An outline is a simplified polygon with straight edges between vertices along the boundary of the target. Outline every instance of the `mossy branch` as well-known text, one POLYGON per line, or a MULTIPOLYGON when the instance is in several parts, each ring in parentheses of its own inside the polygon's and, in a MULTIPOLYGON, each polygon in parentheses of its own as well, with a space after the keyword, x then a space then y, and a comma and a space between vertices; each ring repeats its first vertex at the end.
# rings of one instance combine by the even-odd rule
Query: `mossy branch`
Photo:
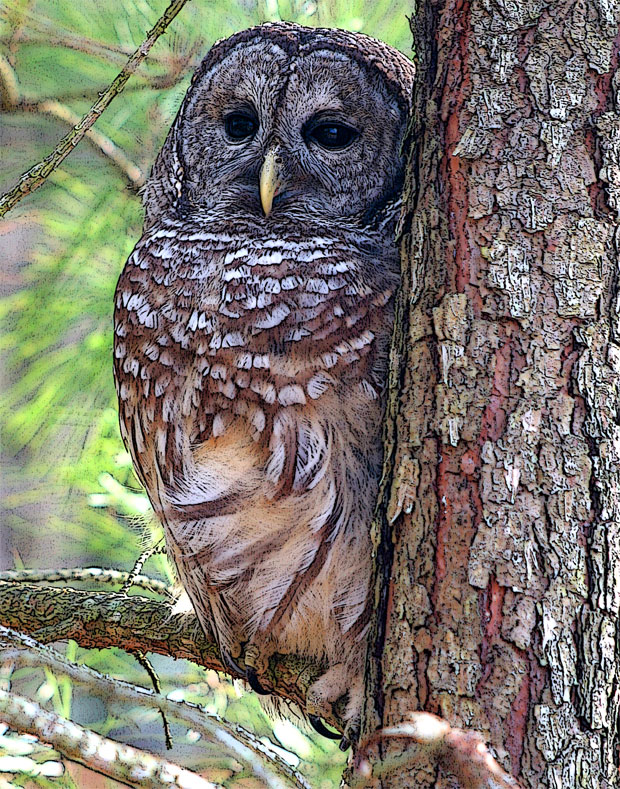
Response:
MULTIPOLYGON (((205 636, 194 614, 176 612, 170 603, 147 599, 138 595, 128 596, 120 593, 83 591, 70 588, 43 587, 27 583, 0 581, 0 624, 31 636, 43 644, 72 638, 83 648, 121 647, 129 653, 150 652, 190 661, 207 668, 231 674, 221 659, 214 638, 205 636)), ((267 678, 273 687, 274 695, 294 702, 303 708, 308 687, 322 673, 323 667, 307 659, 292 655, 276 655, 271 658, 267 678)), ((342 726, 336 716, 327 721, 335 726, 342 726)))
MULTIPOLYGON (((281 789, 285 786, 293 786, 297 789, 309 789, 308 782, 276 752, 238 724, 230 724, 196 704, 185 701, 174 700, 151 690, 114 678, 106 676, 87 666, 75 664, 49 646, 43 646, 30 637, 0 626, 0 644, 4 664, 9 661, 14 668, 27 667, 48 669, 55 674, 69 677, 73 683, 89 687, 89 693, 114 698, 115 702, 152 711, 156 708, 163 717, 172 719, 199 735, 203 741, 216 744, 219 750, 229 752, 267 786, 281 789)), ((22 728, 28 728, 28 733, 40 736, 40 732, 16 710, 16 721, 21 721, 22 728)), ((11 690, 9 686, 0 690, 11 690)), ((59 747, 63 753, 69 754, 59 747)))
POLYGON ((167 28, 188 0, 172 0, 147 37, 131 56, 122 70, 89 110, 58 144, 50 154, 22 175, 18 183, 0 198, 0 218, 10 211, 24 196, 38 189, 82 139, 112 101, 123 89, 126 83, 146 57, 154 44, 167 28))

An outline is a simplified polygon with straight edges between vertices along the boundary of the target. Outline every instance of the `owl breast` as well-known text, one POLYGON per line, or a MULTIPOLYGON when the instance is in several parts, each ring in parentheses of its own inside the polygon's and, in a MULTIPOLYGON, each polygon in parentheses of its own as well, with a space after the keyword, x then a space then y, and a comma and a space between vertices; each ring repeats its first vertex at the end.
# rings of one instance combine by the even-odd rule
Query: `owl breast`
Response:
MULTIPOLYGON (((203 596, 217 589, 218 599, 236 601, 216 627, 233 641, 283 620, 281 636, 297 647, 298 629, 324 628, 329 621, 345 633, 360 619, 366 602, 368 573, 360 572, 370 556, 367 529, 352 528, 372 508, 380 466, 381 389, 385 378, 388 316, 395 280, 394 265, 377 268, 372 256, 355 248, 348 237, 306 232, 302 239, 277 227, 272 236, 251 223, 238 227, 235 237, 218 225, 180 227, 170 220, 153 227, 135 248, 119 281, 116 297, 115 367, 124 437, 132 451, 138 472, 164 525, 185 587, 203 596), (326 550, 339 540, 352 558, 351 571, 333 565, 326 550), (297 589, 311 590, 297 599, 293 617, 290 603, 297 589)), ((376 255, 377 249, 371 237, 366 244, 376 255)))
MULTIPOLYGON (((243 417, 254 440, 268 439, 278 412, 292 406, 309 407, 330 391, 349 398, 353 386, 373 401, 383 380, 379 367, 384 360, 385 306, 391 299, 395 278, 371 269, 372 261, 363 262, 342 238, 311 237, 302 241, 285 235, 275 238, 231 236, 223 231, 162 226, 144 237, 131 255, 117 288, 115 357, 120 400, 137 404, 151 424, 158 414, 162 427, 182 424, 186 439, 193 445, 223 434, 235 416, 243 417)), ((177 457, 174 465, 161 470, 173 483, 183 459, 177 457)), ((175 453, 173 441, 167 452, 175 453)))

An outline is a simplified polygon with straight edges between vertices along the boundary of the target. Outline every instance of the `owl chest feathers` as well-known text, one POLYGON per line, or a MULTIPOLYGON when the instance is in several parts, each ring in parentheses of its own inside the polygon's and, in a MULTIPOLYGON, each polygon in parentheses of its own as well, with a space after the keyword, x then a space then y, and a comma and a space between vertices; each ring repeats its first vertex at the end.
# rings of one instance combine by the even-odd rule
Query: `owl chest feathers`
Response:
MULTIPOLYGON (((132 254, 119 281, 116 297, 115 368, 121 408, 130 414, 134 435, 127 438, 141 452, 151 435, 163 480, 172 486, 187 478, 187 450, 223 436, 240 420, 256 446, 255 454, 264 461, 268 478, 276 485, 301 485, 309 470, 293 469, 277 448, 279 434, 291 432, 282 426, 301 421, 297 434, 306 435, 310 421, 325 424, 342 418, 341 408, 349 409, 352 399, 360 401, 374 417, 383 360, 386 329, 386 305, 391 299, 395 277, 361 268, 354 252, 342 239, 314 237, 302 241, 291 238, 232 238, 227 232, 198 230, 181 234, 176 228, 161 228, 143 237, 132 254), (285 472, 294 480, 279 480, 285 472)), ((312 467, 312 446, 301 452, 312 467)))

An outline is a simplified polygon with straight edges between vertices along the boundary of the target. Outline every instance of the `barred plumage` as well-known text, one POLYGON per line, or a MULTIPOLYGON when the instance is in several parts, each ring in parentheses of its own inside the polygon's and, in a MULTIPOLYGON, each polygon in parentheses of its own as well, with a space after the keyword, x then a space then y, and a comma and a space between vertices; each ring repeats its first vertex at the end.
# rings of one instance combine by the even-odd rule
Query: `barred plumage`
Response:
POLYGON ((227 660, 237 661, 245 650, 245 664, 260 676, 272 651, 309 654, 327 662, 330 670, 309 692, 308 709, 314 715, 328 714, 330 703, 349 691, 348 720, 354 725, 359 715, 364 637, 367 625, 370 564, 369 523, 380 473, 382 413, 393 297, 398 279, 397 251, 393 239, 403 167, 398 150, 406 122, 412 67, 404 56, 363 36, 278 23, 242 32, 213 48, 197 72, 145 189, 146 227, 120 278, 116 294, 114 355, 122 432, 140 477, 165 528, 168 547, 203 626, 213 631, 227 660), (308 136, 323 117, 333 125, 323 134, 329 143, 347 122, 359 137, 344 146, 325 150, 308 136), (230 113, 241 118, 240 129, 256 128, 242 144, 224 130, 230 113), (361 157, 372 157, 365 177, 355 172, 361 157), (371 95, 353 98, 352 86, 371 95), (301 104, 300 84, 310 91, 301 104), (384 118, 368 125, 380 108, 384 118))

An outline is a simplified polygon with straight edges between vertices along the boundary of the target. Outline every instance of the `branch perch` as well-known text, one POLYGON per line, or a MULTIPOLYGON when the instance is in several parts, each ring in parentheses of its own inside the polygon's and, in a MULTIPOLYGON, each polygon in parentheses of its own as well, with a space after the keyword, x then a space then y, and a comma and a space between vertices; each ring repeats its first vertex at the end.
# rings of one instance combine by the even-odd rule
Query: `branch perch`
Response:
POLYGON ((44 159, 22 175, 18 183, 0 198, 0 218, 10 211, 24 196, 38 189, 81 140, 111 102, 123 89, 126 83, 148 54, 153 45, 164 32, 188 0, 172 0, 145 40, 131 56, 124 67, 107 89, 84 116, 58 144, 54 150, 44 159))
MULTIPOLYGON (((0 581, 0 624, 31 636, 41 643, 72 639, 85 648, 121 647, 129 652, 150 652, 188 660, 204 667, 231 674, 230 669, 222 662, 214 638, 206 638, 194 614, 175 613, 172 604, 147 599, 137 595, 129 597, 120 593, 83 591, 66 588, 42 587, 24 583, 0 581)), ((268 677, 274 688, 274 694, 290 700, 303 708, 308 687, 326 668, 293 655, 274 655, 270 661, 268 677)), ((337 727, 343 724, 334 716, 327 721, 337 727)))
POLYGON ((135 706, 157 709, 161 714, 175 720, 199 734, 205 741, 218 743, 228 749, 239 762, 248 765, 254 775, 265 780, 266 786, 280 785, 282 781, 299 789, 309 789, 306 781, 275 752, 267 747, 252 734, 239 725, 225 722, 219 716, 207 713, 201 706, 185 701, 175 701, 145 688, 120 680, 108 677, 87 666, 74 664, 53 649, 38 643, 29 637, 6 628, 0 628, 0 642, 3 658, 16 666, 46 667, 55 673, 70 677, 73 682, 88 686, 90 691, 135 706))

